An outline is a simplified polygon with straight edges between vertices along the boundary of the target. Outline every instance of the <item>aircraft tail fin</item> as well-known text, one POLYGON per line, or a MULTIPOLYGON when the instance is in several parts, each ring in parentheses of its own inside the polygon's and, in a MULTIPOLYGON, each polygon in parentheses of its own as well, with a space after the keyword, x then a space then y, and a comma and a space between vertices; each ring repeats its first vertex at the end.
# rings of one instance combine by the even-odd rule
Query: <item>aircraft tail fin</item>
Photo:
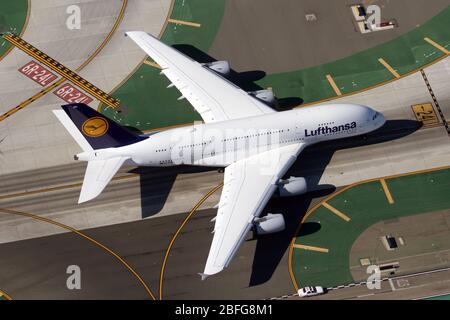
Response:
POLYGON ((135 143, 148 137, 141 136, 131 131, 93 109, 85 104, 78 103, 61 106, 63 110, 52 110, 60 121, 84 151, 90 151, 99 149, 119 147, 135 143))
POLYGON ((78 203, 82 203, 90 200, 98 196, 117 172, 125 161, 131 157, 122 153, 117 148, 138 142, 147 138, 139 135, 123 127, 86 105, 78 103, 74 104, 63 105, 61 110, 53 110, 55 115, 78 144, 82 148, 83 152, 75 156, 76 160, 88 161, 87 167, 78 203))
POLYGON ((129 157, 118 156, 104 160, 94 160, 88 161, 88 163, 78 203, 82 203, 90 200, 98 196, 117 172, 123 164, 129 157))

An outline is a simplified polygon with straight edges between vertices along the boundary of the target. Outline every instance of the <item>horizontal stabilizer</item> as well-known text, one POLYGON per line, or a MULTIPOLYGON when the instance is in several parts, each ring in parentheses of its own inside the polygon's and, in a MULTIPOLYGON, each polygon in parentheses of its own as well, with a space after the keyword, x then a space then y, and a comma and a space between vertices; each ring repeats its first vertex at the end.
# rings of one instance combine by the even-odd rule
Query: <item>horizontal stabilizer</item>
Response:
POLYGON ((105 160, 95 160, 89 161, 86 171, 82 187, 78 203, 82 203, 90 200, 98 196, 117 172, 125 161, 129 158, 127 157, 115 157, 105 160))

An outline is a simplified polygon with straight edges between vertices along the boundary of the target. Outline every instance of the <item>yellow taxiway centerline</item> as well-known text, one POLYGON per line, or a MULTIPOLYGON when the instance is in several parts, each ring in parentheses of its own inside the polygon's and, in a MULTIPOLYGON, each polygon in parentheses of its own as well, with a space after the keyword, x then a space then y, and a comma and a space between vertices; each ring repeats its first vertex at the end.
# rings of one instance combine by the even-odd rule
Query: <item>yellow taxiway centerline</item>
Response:
POLYGON ((443 52, 447 55, 449 55, 450 53, 450 51, 444 47, 440 45, 431 39, 427 37, 425 37, 424 40, 439 50, 443 52))
POLYGON ((8 300, 13 300, 8 294, 1 290, 0 291, 0 298, 2 298, 8 300))
POLYGON ((330 74, 329 74, 325 76, 327 77, 326 78, 335 92, 337 96, 341 96, 342 94, 342 93, 336 84, 334 80, 330 74))
POLYGON ((185 225, 192 216, 203 203, 213 194, 217 191, 223 186, 223 182, 218 185, 212 189, 196 204, 183 221, 173 236, 169 244, 164 257, 163 262, 161 266, 160 277, 159 296, 159 300, 163 300, 163 284, 164 278, 165 268, 169 254, 174 243, 179 234, 185 225))
POLYGON ((328 253, 329 251, 329 249, 320 247, 306 245, 294 244, 293 247, 299 249, 307 250, 311 251, 315 251, 324 253, 328 253))
POLYGON ((386 179, 380 179, 380 182, 384 191, 385 194, 388 201, 390 205, 394 204, 394 200, 392 196, 385 180, 386 179))
POLYGON ((401 77, 399 73, 391 66, 382 58, 379 58, 378 60, 387 70, 393 74, 395 78, 399 79, 401 77))
POLYGON ((352 219, 337 209, 330 205, 326 202, 323 202, 322 205, 336 215, 347 222, 351 220, 352 219))
POLYGON ((199 23, 191 22, 182 20, 172 19, 168 19, 169 24, 170 23, 182 25, 185 25, 193 27, 201 27, 201 24, 199 23))

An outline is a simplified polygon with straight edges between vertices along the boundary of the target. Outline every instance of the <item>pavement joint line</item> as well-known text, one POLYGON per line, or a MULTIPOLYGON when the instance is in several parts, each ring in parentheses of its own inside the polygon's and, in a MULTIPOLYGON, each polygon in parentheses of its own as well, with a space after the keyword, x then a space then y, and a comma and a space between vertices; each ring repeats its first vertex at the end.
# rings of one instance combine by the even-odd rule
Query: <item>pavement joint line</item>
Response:
POLYGON ((430 94, 432 98, 436 108, 446 130, 449 137, 450 137, 450 128, 449 124, 446 119, 438 101, 435 95, 424 69, 421 69, 420 71, 423 78, 430 94))
POLYGON ((0 117, 0 121, 4 120, 8 117, 17 112, 23 108, 27 106, 36 100, 55 88, 67 80, 64 78, 62 78, 51 84, 47 87, 41 90, 33 96, 22 102, 20 104, 6 112, 2 115, 0 117))
POLYGON ((294 244, 293 246, 294 248, 306 250, 311 251, 315 251, 323 253, 328 253, 329 251, 329 249, 315 246, 305 245, 298 244, 294 244))
POLYGON ((175 19, 168 19, 168 22, 171 23, 180 25, 184 25, 194 27, 201 27, 201 25, 202 24, 198 23, 187 21, 175 19))
POLYGON ((378 60, 393 76, 397 79, 401 78, 400 74, 390 65, 382 58, 379 58, 378 60))
POLYGON ((381 180, 380 178, 380 182, 384 192, 388 201, 390 205, 394 204, 394 200, 388 186, 386 182, 386 179, 382 178, 381 180))
MULTIPOLYGON (((51 187, 42 188, 28 191, 21 192, 2 195, 0 195, 0 201, 3 200, 12 198, 21 197, 37 194, 57 191, 74 188, 82 186, 82 182, 78 182, 78 183, 67 184, 51 187)), ((139 177, 139 175, 137 174, 125 174, 127 175, 117 176, 113 177, 111 181, 114 181, 130 179, 134 177, 139 177)))
POLYGON ((449 55, 450 53, 450 51, 448 50, 444 47, 439 44, 428 37, 425 37, 424 40, 439 50, 443 52, 447 55, 449 55))
POLYGON ((323 202, 322 205, 336 215, 347 222, 348 222, 352 219, 346 215, 326 202, 323 202))
MULTIPOLYGON (((120 23, 124 15, 128 0, 123 0, 122 6, 119 15, 114 24, 112 28, 106 37, 97 49, 74 71, 78 72, 80 71, 91 62, 106 45, 109 41, 120 23)), ((61 79, 41 90, 39 92, 5 113, 0 117, 0 121, 2 121, 14 113, 20 110, 46 94, 53 89, 67 80, 63 76, 61 79)))
POLYGON ((335 92, 337 96, 342 96, 342 93, 339 88, 336 84, 334 80, 330 74, 328 74, 327 73, 326 78, 335 92))
POLYGON ((117 260, 138 280, 150 297, 154 300, 156 299, 153 293, 150 288, 145 281, 125 260, 114 251, 105 245, 103 244, 79 230, 64 224, 48 218, 30 213, 8 209, 0 208, 0 212, 8 214, 12 214, 30 218, 57 226, 74 233, 95 245, 112 256, 117 260))
POLYGON ((222 182, 216 186, 203 196, 192 209, 185 218, 181 224, 178 228, 170 241, 163 259, 163 262, 161 266, 160 275, 159 296, 159 300, 163 300, 163 284, 164 280, 165 268, 171 249, 176 239, 186 224, 192 216, 205 201, 213 194, 223 187, 223 182, 222 182))

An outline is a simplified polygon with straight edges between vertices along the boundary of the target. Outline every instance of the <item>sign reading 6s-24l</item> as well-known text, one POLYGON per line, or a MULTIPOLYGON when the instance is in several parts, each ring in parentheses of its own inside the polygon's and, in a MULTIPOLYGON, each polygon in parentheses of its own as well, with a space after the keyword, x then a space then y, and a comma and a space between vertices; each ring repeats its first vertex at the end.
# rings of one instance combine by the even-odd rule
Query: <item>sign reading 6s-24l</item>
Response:
POLYGON ((19 72, 23 74, 34 81, 43 86, 46 86, 57 78, 57 75, 54 74, 50 71, 36 62, 35 61, 31 61, 19 69, 19 72))

